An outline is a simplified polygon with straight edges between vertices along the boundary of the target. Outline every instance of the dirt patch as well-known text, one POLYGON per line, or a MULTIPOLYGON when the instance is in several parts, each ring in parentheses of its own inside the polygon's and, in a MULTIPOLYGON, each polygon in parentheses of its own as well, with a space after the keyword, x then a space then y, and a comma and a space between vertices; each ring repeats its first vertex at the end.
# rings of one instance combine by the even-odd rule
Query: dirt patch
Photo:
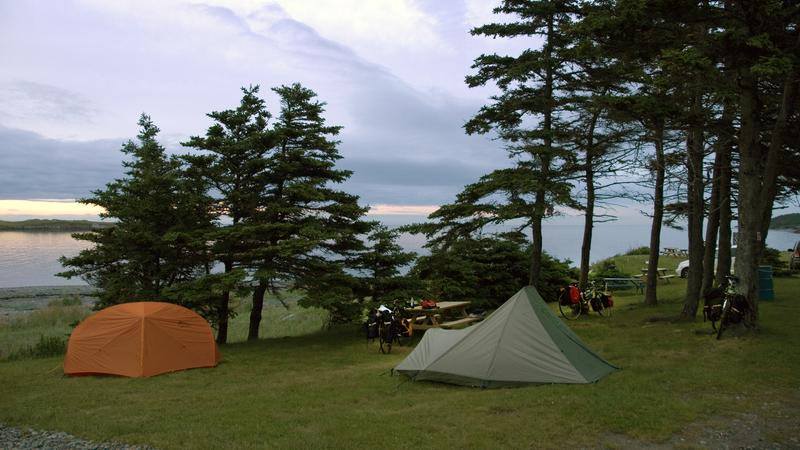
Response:
POLYGON ((732 449, 761 450, 800 449, 800 388, 779 401, 765 401, 757 410, 725 417, 721 416, 710 417, 703 421, 691 424, 683 431, 665 442, 657 443, 638 440, 623 434, 608 434, 602 438, 602 445, 597 448, 626 450, 631 449, 650 449, 654 450, 669 449, 711 449, 728 450, 732 449))

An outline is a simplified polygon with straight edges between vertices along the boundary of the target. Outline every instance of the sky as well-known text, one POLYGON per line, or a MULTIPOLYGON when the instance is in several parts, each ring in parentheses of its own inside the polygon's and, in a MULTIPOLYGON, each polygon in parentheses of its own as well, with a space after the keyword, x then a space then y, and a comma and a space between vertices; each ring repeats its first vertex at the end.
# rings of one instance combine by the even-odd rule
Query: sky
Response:
MULTIPOLYGON (((139 114, 148 113, 161 130, 159 141, 172 153, 187 153, 180 143, 195 135, 203 135, 212 122, 206 113, 237 107, 243 86, 257 85, 271 112, 278 113, 278 101, 271 88, 298 82, 315 91, 326 104, 327 124, 342 126, 339 166, 355 173, 341 188, 360 197, 361 204, 371 206, 371 214, 392 225, 421 220, 482 175, 510 164, 502 144, 489 136, 465 134, 462 126, 497 92, 494 86, 468 88, 464 82, 476 57, 490 53, 515 55, 537 44, 536 39, 494 39, 469 35, 470 28, 505 19, 491 13, 498 0, 291 0, 269 1, 247 0, 58 0, 0 1, 0 220, 18 220, 35 217, 97 219, 98 208, 73 202, 123 175, 121 145, 137 135, 139 114)), ((648 205, 622 206, 613 211, 624 223, 646 223, 650 220, 639 211, 648 205)), ((569 210, 560 220, 578 224, 583 218, 569 210)))
POLYGON ((510 164, 501 143, 486 136, 466 136, 462 127, 495 92, 493 86, 469 89, 463 81, 474 59, 483 53, 517 53, 532 43, 470 36, 469 29, 498 19, 491 12, 495 2, 474 0, 431 2, 408 0, 289 0, 279 1, 223 0, 196 1, 162 0, 115 1, 97 0, 31 1, 0 0, 0 219, 96 217, 98 209, 73 202, 123 175, 121 143, 136 136, 138 115, 148 113, 161 130, 159 140, 171 152, 186 153, 180 144, 191 136, 204 134, 211 122, 206 113, 237 107, 243 86, 259 85, 270 110, 276 114, 278 106, 272 87, 299 82, 315 91, 326 104, 327 123, 341 126, 340 166, 355 173, 342 188, 359 196, 375 215, 423 215, 452 200, 462 187, 494 169, 510 164))

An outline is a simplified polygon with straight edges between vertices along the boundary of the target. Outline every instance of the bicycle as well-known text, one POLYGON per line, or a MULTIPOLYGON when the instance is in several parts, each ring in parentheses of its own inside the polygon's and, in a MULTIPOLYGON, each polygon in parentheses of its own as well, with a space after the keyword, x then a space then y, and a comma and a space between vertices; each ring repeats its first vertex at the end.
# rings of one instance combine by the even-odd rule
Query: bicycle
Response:
MULTIPOLYGON (((723 301, 720 308, 719 321, 719 326, 716 330, 716 338, 719 340, 724 329, 730 325, 734 324, 743 323, 748 327, 747 318, 749 307, 746 297, 738 293, 737 286, 738 282, 738 278, 731 275, 726 275, 726 285, 724 289, 723 301)), ((712 320, 712 329, 716 322, 712 320)))
POLYGON ((562 288, 560 298, 558 303, 560 312, 567 320, 575 320, 582 314, 588 314, 590 310, 593 310, 603 317, 610 317, 613 305, 612 298, 600 289, 597 282, 591 281, 588 288, 584 291, 578 291, 576 296, 575 290, 577 290, 577 286, 571 286, 567 288, 562 288))
POLYGON ((383 307, 381 309, 373 310, 370 314, 367 326, 367 337, 373 339, 377 337, 379 344, 380 353, 386 354, 390 353, 394 344, 401 344, 401 338, 406 337, 410 337, 412 333, 412 326, 410 321, 401 317, 400 308, 397 307, 393 310, 383 307))

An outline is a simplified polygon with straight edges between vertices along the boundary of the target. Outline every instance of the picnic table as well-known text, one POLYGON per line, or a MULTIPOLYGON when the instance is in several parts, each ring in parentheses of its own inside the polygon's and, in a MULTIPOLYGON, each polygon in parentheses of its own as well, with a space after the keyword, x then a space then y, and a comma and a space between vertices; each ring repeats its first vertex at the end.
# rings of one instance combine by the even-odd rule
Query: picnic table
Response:
POLYGON ((603 278, 604 284, 604 290, 607 291, 617 289, 623 289, 633 287, 637 293, 643 293, 644 289, 644 284, 640 278, 634 277, 614 277, 610 278, 603 278))
MULTIPOLYGON (((667 268, 659 267, 656 270, 658 274, 658 279, 668 282, 672 278, 676 276, 675 274, 669 274, 667 268)), ((641 269, 642 275, 643 280, 647 275, 648 269, 649 268, 645 267, 641 269)))
POLYGON ((664 248, 662 255, 667 256, 672 256, 681 257, 688 256, 688 250, 686 249, 674 248, 664 248))
POLYGON ((472 317, 468 315, 466 309, 470 302, 468 301, 443 301, 437 303, 435 308, 431 308, 425 309, 420 306, 405 309, 405 311, 411 315, 412 323, 414 329, 425 330, 431 328, 458 328, 468 325, 473 322, 480 320, 480 317, 472 317))

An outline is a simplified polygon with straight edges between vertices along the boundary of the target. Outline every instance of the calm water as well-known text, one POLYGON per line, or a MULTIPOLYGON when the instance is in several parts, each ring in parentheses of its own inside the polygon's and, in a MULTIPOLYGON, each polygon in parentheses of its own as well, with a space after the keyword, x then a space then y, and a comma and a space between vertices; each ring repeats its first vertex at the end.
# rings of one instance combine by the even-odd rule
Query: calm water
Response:
MULTIPOLYGON (((0 288, 10 287, 61 285, 74 285, 85 284, 79 279, 68 280, 53 275, 63 270, 58 261, 59 256, 75 256, 83 249, 88 247, 87 242, 72 240, 70 233, 60 232, 0 232, 0 288)), ((592 262, 641 246, 647 246, 649 242, 649 224, 632 224, 606 223, 595 226, 592 253, 592 262)), ((579 261, 582 232, 582 225, 544 225, 544 247, 547 252, 561 259, 568 258, 575 262, 579 261)), ((771 230, 768 236, 768 245, 782 251, 792 248, 795 242, 800 239, 800 235, 789 232, 771 230)), ((686 232, 670 229, 662 230, 661 247, 687 248, 686 232)), ((406 235, 401 237, 400 244, 408 250, 420 252, 425 241, 423 237, 406 235)))
POLYGON ((82 280, 78 279, 69 280, 53 275, 64 270, 57 259, 62 256, 75 256, 82 250, 88 247, 88 242, 73 240, 69 232, 22 232, 2 231, 0 235, 0 287, 44 286, 51 285, 76 285, 85 284, 82 280))

